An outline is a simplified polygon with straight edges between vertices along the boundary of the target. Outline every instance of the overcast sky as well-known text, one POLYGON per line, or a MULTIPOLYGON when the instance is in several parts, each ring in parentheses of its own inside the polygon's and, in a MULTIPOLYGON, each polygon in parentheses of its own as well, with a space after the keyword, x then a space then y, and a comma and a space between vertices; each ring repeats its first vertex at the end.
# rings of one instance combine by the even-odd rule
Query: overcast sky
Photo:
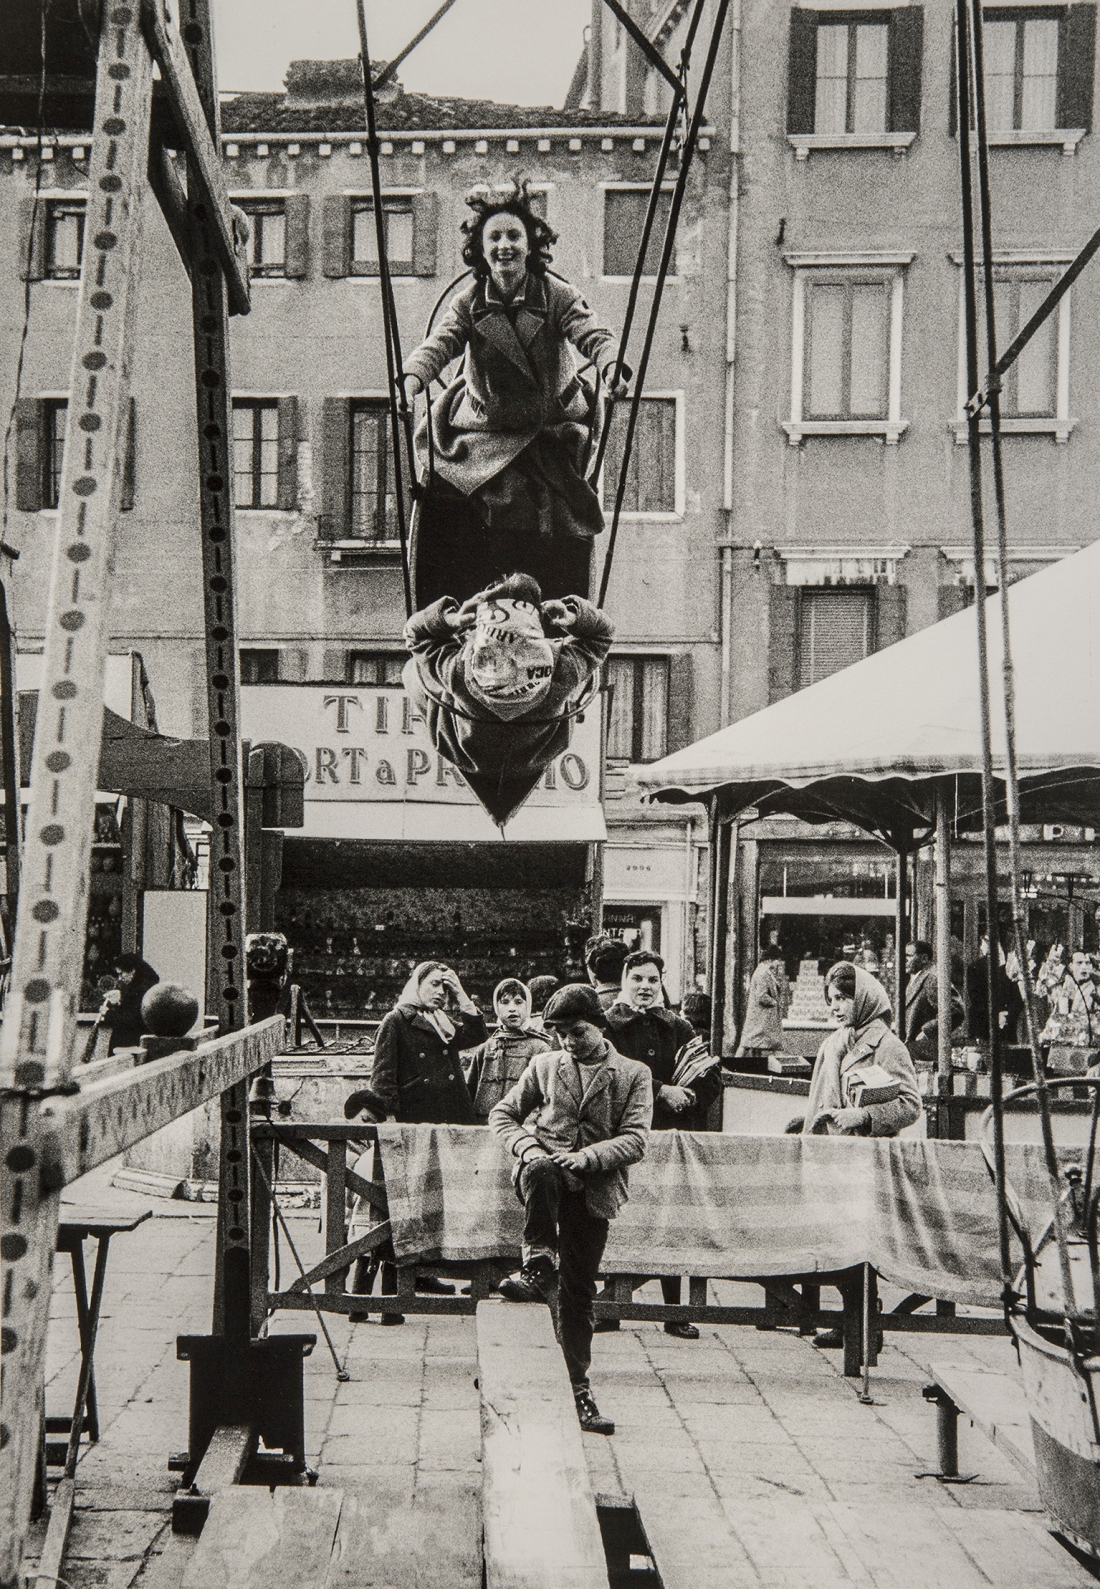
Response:
MULTIPOLYGON (((590 0, 456 0, 456 4, 399 70, 405 88, 427 93, 536 105, 561 105, 583 45, 583 30, 590 17, 590 0)), ((359 54, 355 0, 214 0, 219 84, 223 90, 278 90, 291 59, 347 58, 359 54)), ((367 0, 368 35, 373 59, 388 59, 404 46, 431 15, 441 0, 367 0)))

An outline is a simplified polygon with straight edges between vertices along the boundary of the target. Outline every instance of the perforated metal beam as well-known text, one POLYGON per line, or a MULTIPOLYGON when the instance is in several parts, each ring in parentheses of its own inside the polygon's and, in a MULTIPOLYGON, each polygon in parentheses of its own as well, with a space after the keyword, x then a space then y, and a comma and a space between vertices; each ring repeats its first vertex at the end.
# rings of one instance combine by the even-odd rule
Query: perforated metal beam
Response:
POLYGON ((131 338, 148 148, 152 66, 135 5, 106 2, 98 59, 84 254, 45 638, 45 649, 11 987, 0 1037, 0 1144, 2 1371, 0 1378, 0 1586, 17 1585, 37 1463, 43 1357, 58 1209, 56 1193, 42 1185, 39 1097, 67 1087, 82 974, 90 853, 102 719, 110 579, 129 394, 127 352, 131 338))

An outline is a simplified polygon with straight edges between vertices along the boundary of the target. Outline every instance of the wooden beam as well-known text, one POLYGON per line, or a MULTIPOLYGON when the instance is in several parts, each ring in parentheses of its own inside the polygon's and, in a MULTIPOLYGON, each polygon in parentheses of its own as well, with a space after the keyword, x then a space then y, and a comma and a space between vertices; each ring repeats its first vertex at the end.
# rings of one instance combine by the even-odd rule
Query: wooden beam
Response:
POLYGON ((201 1533, 209 1512, 211 1500, 223 1490, 239 1483, 257 1446, 257 1431, 250 1423, 219 1426, 212 1434, 190 1488, 177 1494, 173 1504, 172 1519, 173 1532, 192 1535, 201 1533))
POLYGON ((198 191, 196 197, 207 213, 202 218, 210 228, 214 248, 228 288, 230 314, 248 314, 251 306, 247 263, 237 247, 233 231, 229 200, 218 156, 183 42, 176 28, 168 20, 164 0, 143 0, 142 17, 150 50, 159 67, 171 107, 186 135, 189 171, 193 176, 198 191))
POLYGON ((46 1099, 39 1107, 45 1140, 42 1157, 42 1176, 52 1192, 58 1190, 184 1114, 242 1082, 285 1048, 285 1023, 282 1016, 276 1016, 204 1045, 91 1083, 75 1095, 46 1099))
POLYGON ((498 1301, 477 1304, 477 1339, 482 1431, 482 1507, 486 1589, 608 1589, 608 1572, 573 1395, 548 1307, 517 1307, 498 1301))
POLYGON ((57 1191, 43 1184, 40 1097, 69 1085, 84 948, 90 857, 109 627, 109 598, 129 401, 129 361, 140 269, 141 203, 146 183, 153 64, 131 8, 105 6, 98 58, 84 253, 77 303, 64 455, 45 626, 45 648, 11 985, 0 1035, 0 1137, 5 1147, 0 1179, 0 1301, 4 1341, 0 1404, 0 1584, 6 1589, 22 1581, 21 1563, 37 1466, 43 1361, 58 1213, 57 1191))

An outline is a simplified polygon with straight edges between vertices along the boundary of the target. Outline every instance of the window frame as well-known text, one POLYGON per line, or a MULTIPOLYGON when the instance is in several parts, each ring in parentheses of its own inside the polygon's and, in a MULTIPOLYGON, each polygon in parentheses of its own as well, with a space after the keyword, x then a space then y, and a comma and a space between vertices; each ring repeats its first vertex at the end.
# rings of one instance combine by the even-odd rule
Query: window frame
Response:
POLYGON ((39 400, 42 404, 41 447, 41 475, 40 486, 42 507, 40 511, 57 512, 60 506, 60 486, 64 460, 64 435, 70 398, 68 394, 43 394, 39 400), (60 439, 57 436, 55 426, 58 414, 63 416, 60 439))
POLYGON ((238 667, 241 685, 249 687, 267 686, 284 682, 281 677, 281 648, 268 646, 238 646, 238 667), (267 679, 255 679, 245 680, 244 675, 245 670, 244 659, 247 655, 250 658, 274 658, 274 677, 267 679))
POLYGON ((910 424, 901 414, 901 364, 904 314, 905 272, 916 256, 912 251, 889 253, 870 252, 845 254, 787 253, 783 258, 793 271, 791 321, 791 392, 790 419, 780 422, 791 446, 799 446, 806 436, 870 436, 882 438, 887 445, 896 445, 910 424), (884 419, 808 419, 804 417, 806 364, 807 282, 826 284, 880 281, 891 285, 887 334, 887 411, 884 419))
POLYGON ((40 198, 40 202, 45 204, 45 239, 43 268, 45 280, 73 283, 79 282, 83 258, 87 215, 87 193, 77 192, 63 194, 57 193, 40 198), (78 262, 75 269, 56 270, 52 264, 54 226, 57 213, 63 210, 79 214, 78 262))
MULTIPOLYGON (((1022 13, 1024 21, 1029 16, 1059 20, 1060 26, 1058 62, 1056 75, 1058 102, 1055 120, 1060 123, 1059 109, 1065 81, 1063 47, 1070 13, 1077 8, 1073 0, 1065 0, 1059 4, 1043 4, 1038 0, 997 0, 987 8, 992 15, 985 15, 985 21, 1008 20, 1014 15, 1022 13)), ((1060 147, 1063 155, 1073 157, 1080 141, 1090 130, 1090 126, 1063 126, 1059 124, 1053 129, 990 129, 986 135, 989 147, 1060 147)), ((955 74, 957 68, 953 44, 951 81, 949 87, 952 137, 958 137, 955 74)))
POLYGON ((288 194, 279 192, 250 192, 231 195, 231 202, 240 207, 249 218, 252 233, 249 243, 249 281, 275 280, 284 281, 289 279, 286 274, 287 252, 287 202, 288 194), (265 213, 280 213, 283 220, 283 258, 278 265, 260 265, 253 262, 252 253, 256 240, 255 215, 265 213))
MULTIPOLYGON (((649 195, 652 184, 617 179, 604 181, 599 184, 601 196, 600 205, 600 280, 610 282, 632 282, 633 271, 623 274, 609 273, 605 267, 607 212, 607 195, 612 192, 636 192, 649 195)), ((676 282, 681 279, 679 269, 679 249, 677 241, 674 246, 669 270, 665 278, 666 282, 676 282)), ((661 191, 671 196, 675 188, 674 181, 664 181, 661 185, 661 191)), ((645 273, 639 279, 643 282, 656 282, 656 274, 645 273)))
MULTIPOLYGON (((641 399, 642 403, 653 400, 674 402, 674 475, 673 496, 674 506, 672 510, 632 511, 624 507, 620 520, 635 522, 676 522, 684 519, 686 508, 686 473, 684 421, 685 409, 685 393, 683 389, 652 390, 647 388, 641 399)), ((609 519, 614 509, 613 494, 610 498, 604 493, 608 482, 606 461, 596 484, 604 517, 609 519)))
POLYGON ((261 395, 244 393, 233 393, 231 399, 231 412, 250 410, 256 413, 266 410, 275 413, 275 448, 276 466, 274 474, 275 488, 275 501, 269 505, 255 500, 258 489, 262 496, 263 470, 257 464, 257 458, 262 465, 262 436, 257 438, 254 427, 250 443, 253 449, 252 467, 250 471, 253 487, 253 500, 245 505, 236 502, 236 484, 238 473, 236 466, 236 452, 237 436, 233 435, 233 507, 235 512, 259 512, 270 514, 279 512, 280 465, 279 408, 279 397, 268 394, 261 395))
MULTIPOLYGON (((1063 295, 1054 312, 1055 411, 1053 416, 1002 415, 999 428, 1003 435, 1050 435, 1058 445, 1066 445, 1079 420, 1070 414, 1070 372, 1073 287, 1063 295)), ((949 424, 958 446, 967 443, 967 403, 965 281, 962 252, 952 251, 949 257, 958 268, 958 306, 956 414, 949 424)), ((1076 256, 1070 251, 995 251, 993 258, 995 276, 1017 274, 1025 280, 1027 272, 1049 274, 1052 287, 1076 256)), ((979 316, 979 369, 984 371, 984 316, 979 316)), ((991 421, 983 417, 979 427, 982 434, 990 434, 991 421)), ((1003 351, 1010 343, 998 326, 998 341, 1003 351)))
POLYGON ((409 658, 409 653, 385 649, 348 649, 346 661, 346 683, 359 688, 402 688, 400 673, 409 658), (355 674, 356 664, 365 661, 374 662, 383 670, 388 663, 399 663, 397 680, 376 679, 372 680, 356 679, 355 674))
MULTIPOLYGON (((382 415, 387 425, 387 443, 384 450, 388 468, 392 470, 392 439, 388 433, 391 420, 388 393, 369 392, 343 395, 347 405, 346 459, 347 465, 344 484, 348 537, 333 544, 340 547, 393 553, 401 547, 399 534, 389 537, 369 537, 355 534, 353 529, 354 517, 354 435, 355 413, 365 411, 377 411, 382 415)), ((406 496, 407 511, 411 506, 411 495, 406 496)))
MULTIPOLYGON (((407 260, 397 260, 388 255, 390 276, 410 277, 416 275, 416 234, 417 220, 415 199, 425 190, 414 188, 385 188, 382 194, 383 213, 408 213, 410 220, 411 255, 407 260), (400 212, 390 206, 401 206, 400 212)), ((377 282, 379 275, 378 261, 374 262, 374 268, 366 268, 369 262, 357 261, 354 254, 355 218, 357 213, 369 211, 373 213, 374 201, 373 194, 359 190, 344 190, 349 201, 347 255, 348 269, 346 279, 377 282)))
POLYGON ((651 765, 665 756, 669 750, 672 658, 669 652, 649 650, 637 651, 615 651, 606 660, 604 682, 608 696, 605 761, 630 766, 651 765), (663 699, 661 719, 663 748, 653 757, 635 757, 634 751, 640 751, 644 730, 642 706, 643 694, 639 687, 644 664, 658 662, 663 664, 663 699), (628 759, 614 754, 610 748, 611 718, 614 688, 611 675, 612 665, 632 663, 634 674, 634 695, 631 725, 631 754, 628 759))
MULTIPOLYGON (((818 36, 822 25, 847 29, 845 71, 845 125, 843 129, 830 132, 815 133, 815 136, 842 136, 846 140, 857 135, 857 130, 854 126, 858 57, 858 28, 871 26, 883 29, 886 35, 886 48, 885 93, 883 109, 883 128, 865 129, 865 135, 877 137, 890 130, 885 124, 890 120, 890 59, 889 18, 871 22, 867 16, 858 12, 847 13, 837 12, 832 20, 823 24, 819 19, 817 26, 818 36)), ((816 84, 820 82, 820 73, 815 76, 815 113, 816 109, 816 84)))

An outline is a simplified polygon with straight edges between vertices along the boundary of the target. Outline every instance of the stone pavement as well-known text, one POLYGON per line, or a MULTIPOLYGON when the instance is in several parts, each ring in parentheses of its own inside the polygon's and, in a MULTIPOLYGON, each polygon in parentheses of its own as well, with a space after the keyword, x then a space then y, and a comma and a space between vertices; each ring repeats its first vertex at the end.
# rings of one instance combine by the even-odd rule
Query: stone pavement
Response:
MULTIPOLYGON (((960 1465, 981 1475, 974 1485, 945 1487, 917 1474, 935 1468, 936 1416, 920 1395, 931 1357, 977 1361, 1011 1372, 1014 1360, 1006 1339, 909 1335, 889 1337, 872 1381, 875 1406, 858 1404, 859 1383, 841 1378, 839 1352, 820 1352, 795 1334, 736 1327, 705 1328, 699 1343, 677 1342, 655 1325, 641 1324, 595 1338, 593 1385, 598 1402, 619 1425, 614 1438, 584 1437, 595 1490, 644 1496, 683 1497, 701 1542, 709 1526, 721 1549, 699 1584, 717 1583, 739 1552, 760 1583, 801 1584, 811 1578, 802 1541, 797 1571, 768 1501, 782 1496, 795 1505, 821 1502, 1035 1511, 1038 1498, 992 1446, 960 1419, 960 1465)), ((168 1454, 186 1445, 187 1365, 175 1361, 176 1334, 209 1330, 214 1227, 212 1206, 154 1202, 154 1217, 112 1244, 96 1360, 103 1437, 80 1458, 76 1515, 64 1575, 71 1589, 155 1589, 158 1557, 170 1538, 169 1514, 176 1477, 165 1468, 168 1454)), ((473 1319, 432 1317, 390 1328, 332 1317, 329 1330, 351 1381, 339 1384, 322 1337, 306 1365, 307 1451, 322 1483, 377 1496, 380 1517, 396 1506, 401 1517, 420 1499, 459 1520, 456 1562, 448 1587, 481 1582, 477 1546, 480 1434, 473 1319)), ((52 1413, 70 1405, 77 1371, 77 1335, 68 1265, 58 1263, 49 1339, 47 1405, 52 1413)), ((316 1213, 289 1215, 293 1236, 306 1263, 322 1252, 316 1213)), ((824 1538, 810 1552, 822 1583, 847 1582, 824 1538)), ((314 1330, 311 1314, 275 1318, 272 1330, 314 1330)), ((717 1282, 712 1289, 723 1302, 757 1295, 755 1290, 717 1282)), ((104 1189, 76 1187, 73 1201, 103 1202, 104 1189)), ((111 1201, 150 1206, 147 1199, 111 1191, 111 1201)), ((293 1260, 283 1248, 283 1274, 293 1273, 293 1260)))

